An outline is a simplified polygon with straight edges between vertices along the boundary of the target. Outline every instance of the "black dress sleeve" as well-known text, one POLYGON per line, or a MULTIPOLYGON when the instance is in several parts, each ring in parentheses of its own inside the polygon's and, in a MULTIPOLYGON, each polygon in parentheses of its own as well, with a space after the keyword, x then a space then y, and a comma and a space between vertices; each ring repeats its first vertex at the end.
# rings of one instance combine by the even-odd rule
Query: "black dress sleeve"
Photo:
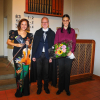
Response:
POLYGON ((14 30, 10 30, 9 33, 9 38, 10 40, 14 40, 15 36, 15 34, 14 30))

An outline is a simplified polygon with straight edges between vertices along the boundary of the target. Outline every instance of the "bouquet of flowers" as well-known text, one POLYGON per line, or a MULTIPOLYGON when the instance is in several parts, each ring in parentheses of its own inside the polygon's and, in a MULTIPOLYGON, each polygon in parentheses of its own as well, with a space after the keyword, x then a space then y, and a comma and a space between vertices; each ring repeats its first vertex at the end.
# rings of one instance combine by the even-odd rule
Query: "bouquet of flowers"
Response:
POLYGON ((63 41, 52 46, 53 47, 48 50, 49 52, 50 59, 51 58, 55 58, 66 57, 68 53, 69 53, 72 48, 72 41, 66 40, 63 41))

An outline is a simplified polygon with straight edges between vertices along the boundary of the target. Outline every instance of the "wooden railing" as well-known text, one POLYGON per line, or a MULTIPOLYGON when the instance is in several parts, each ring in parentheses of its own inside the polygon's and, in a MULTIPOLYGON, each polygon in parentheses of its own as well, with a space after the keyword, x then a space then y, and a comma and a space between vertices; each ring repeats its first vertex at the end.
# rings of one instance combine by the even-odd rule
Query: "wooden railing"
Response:
MULTIPOLYGON (((95 50, 95 41, 93 40, 77 39, 76 42, 76 48, 74 54, 75 54, 75 58, 72 64, 71 75, 71 80, 83 78, 90 77, 93 75, 94 60, 95 50)), ((59 71, 58 69, 57 75, 59 75, 59 71)))

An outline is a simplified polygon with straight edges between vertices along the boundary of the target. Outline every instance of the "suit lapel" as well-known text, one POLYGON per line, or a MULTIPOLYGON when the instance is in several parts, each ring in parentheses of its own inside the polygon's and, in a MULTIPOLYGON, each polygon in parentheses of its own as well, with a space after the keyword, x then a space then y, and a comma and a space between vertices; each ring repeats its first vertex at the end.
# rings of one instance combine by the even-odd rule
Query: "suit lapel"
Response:
POLYGON ((42 28, 41 28, 39 33, 38 34, 38 38, 37 42, 39 43, 40 39, 42 38, 43 34, 42 28))
POLYGON ((50 27, 49 30, 47 32, 47 40, 49 40, 50 36, 50 27))

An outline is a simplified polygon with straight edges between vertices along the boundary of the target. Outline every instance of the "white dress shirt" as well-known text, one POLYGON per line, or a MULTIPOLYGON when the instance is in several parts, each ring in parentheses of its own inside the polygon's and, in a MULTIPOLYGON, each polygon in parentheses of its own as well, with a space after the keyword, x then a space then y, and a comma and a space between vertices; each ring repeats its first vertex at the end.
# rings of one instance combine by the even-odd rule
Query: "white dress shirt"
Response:
MULTIPOLYGON (((43 28, 41 29, 45 32, 43 33, 44 41, 45 41, 47 35, 48 34, 44 33, 48 31, 48 27, 47 29, 43 29, 43 28)), ((45 52, 45 47, 43 46, 42 52, 45 52)))

